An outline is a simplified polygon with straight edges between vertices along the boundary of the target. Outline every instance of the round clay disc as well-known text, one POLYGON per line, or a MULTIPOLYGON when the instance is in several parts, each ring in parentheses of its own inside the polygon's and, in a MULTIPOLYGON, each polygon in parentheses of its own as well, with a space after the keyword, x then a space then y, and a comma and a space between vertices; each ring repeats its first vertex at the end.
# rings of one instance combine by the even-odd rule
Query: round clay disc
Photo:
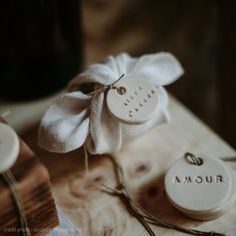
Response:
POLYGON ((228 166, 230 173, 232 182, 230 192, 227 199, 223 205, 213 211, 206 212, 200 213, 199 212, 195 213, 191 213, 177 206, 172 202, 172 203, 176 208, 189 217, 193 219, 202 220, 211 220, 219 217, 226 213, 233 205, 236 199, 236 176, 233 170, 229 167, 228 166))
POLYGON ((120 122, 128 124, 141 124, 151 119, 156 112, 159 104, 159 95, 157 89, 152 85, 143 79, 138 77, 130 76, 125 76, 119 81, 115 85, 116 89, 109 89, 106 100, 108 110, 112 116, 120 122))
POLYGON ((228 167, 226 166, 228 169, 230 173, 231 177, 231 187, 230 192, 227 199, 224 204, 220 207, 216 209, 209 214, 207 214, 205 215, 205 219, 209 220, 210 219, 214 219, 221 216, 222 215, 228 211, 233 205, 235 201, 236 197, 236 177, 234 172, 231 167, 228 167))
POLYGON ((184 158, 177 160, 169 169, 166 174, 165 179, 165 187, 167 196, 171 203, 177 208, 184 213, 192 216, 196 215, 200 219, 205 215, 210 214, 218 209, 222 209, 229 199, 231 188, 231 174, 229 170, 221 160, 215 158, 205 157, 201 157, 204 163, 200 166, 191 164, 184 158))
POLYGON ((0 123, 0 173, 4 172, 5 171, 11 167, 17 158, 19 153, 19 147, 20 149, 19 141, 18 137, 15 132, 9 125, 2 123, 0 123))

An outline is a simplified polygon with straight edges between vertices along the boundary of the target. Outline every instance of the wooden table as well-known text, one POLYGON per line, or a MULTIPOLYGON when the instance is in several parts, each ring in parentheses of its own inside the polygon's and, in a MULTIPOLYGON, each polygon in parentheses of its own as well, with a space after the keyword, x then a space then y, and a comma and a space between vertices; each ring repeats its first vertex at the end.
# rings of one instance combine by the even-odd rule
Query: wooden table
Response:
MULTIPOLYGON (((133 198, 142 206, 149 211, 155 216, 167 221, 186 227, 210 231, 225 232, 232 233, 228 235, 236 235, 236 203, 228 213, 218 219, 204 222, 192 220, 186 217, 173 208, 166 198, 163 186, 163 176, 166 170, 174 160, 183 156, 186 151, 207 154, 216 157, 228 157, 235 156, 235 150, 226 143, 173 97, 171 95, 170 100, 170 111, 173 119, 170 123, 161 125, 156 127, 142 137, 140 137, 117 155, 117 159, 123 168, 125 173, 126 183, 133 198)), ((36 131, 31 131, 23 137, 38 155, 40 155, 42 162, 48 167, 51 178, 54 198, 63 211, 75 225, 79 227, 86 236, 108 235, 137 236, 141 236, 148 235, 144 229, 135 218, 130 215, 120 200, 116 197, 110 195, 101 191, 99 187, 102 183, 113 188, 116 181, 112 164, 106 156, 91 156, 89 162, 89 174, 87 177, 84 166, 84 158, 82 150, 75 151, 69 154, 51 154, 37 148, 35 144, 36 138, 36 131)), ((158 235, 167 235, 180 236, 185 234, 154 226, 153 229, 158 235)), ((226 162, 229 164, 236 170, 236 162, 226 162)))

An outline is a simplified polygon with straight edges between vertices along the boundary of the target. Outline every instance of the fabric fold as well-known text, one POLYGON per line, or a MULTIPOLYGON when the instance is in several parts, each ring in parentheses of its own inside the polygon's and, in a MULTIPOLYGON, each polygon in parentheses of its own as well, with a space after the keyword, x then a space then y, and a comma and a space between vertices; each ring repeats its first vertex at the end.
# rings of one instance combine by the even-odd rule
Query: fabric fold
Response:
POLYGON ((77 76, 69 83, 68 88, 69 92, 58 99, 48 110, 42 119, 39 131, 38 140, 39 146, 49 151, 65 153, 76 149, 85 144, 89 152, 93 154, 114 153, 119 151, 123 146, 128 144, 132 140, 145 133, 153 127, 169 120, 170 116, 168 112, 168 96, 163 86, 171 83, 178 79, 184 72, 184 71, 178 60, 170 53, 161 52, 142 56, 139 58, 133 58, 126 53, 122 53, 114 57, 110 55, 103 63, 90 65, 87 70, 77 76), (106 91, 102 89, 100 93, 95 94, 91 97, 79 91, 81 84, 94 84, 95 89, 109 85, 116 81, 122 74, 127 75, 144 79, 151 84, 156 87, 160 101, 157 110, 152 118, 143 124, 135 125, 129 125, 120 122, 110 115, 107 109, 106 102, 106 91))
POLYGON ((95 154, 111 153, 119 151, 121 148, 122 143, 121 124, 112 118, 108 112, 106 107, 105 100, 105 94, 101 93, 93 98, 91 105, 90 128, 90 132, 92 140, 88 140, 88 144, 87 147, 90 153, 95 154))
POLYGON ((162 53, 146 55, 142 56, 136 63, 135 65, 129 73, 139 76, 146 79, 156 86, 164 86, 168 85, 176 80, 181 76, 183 75, 184 71, 182 67, 176 58, 171 54, 162 52, 162 53))
POLYGON ((51 152, 65 153, 76 149, 80 147, 85 141, 88 135, 89 131, 89 107, 91 98, 84 94, 80 92, 73 92, 65 95, 57 99, 57 101, 53 104, 51 106, 45 114, 41 122, 38 137, 38 145, 43 148, 51 152))

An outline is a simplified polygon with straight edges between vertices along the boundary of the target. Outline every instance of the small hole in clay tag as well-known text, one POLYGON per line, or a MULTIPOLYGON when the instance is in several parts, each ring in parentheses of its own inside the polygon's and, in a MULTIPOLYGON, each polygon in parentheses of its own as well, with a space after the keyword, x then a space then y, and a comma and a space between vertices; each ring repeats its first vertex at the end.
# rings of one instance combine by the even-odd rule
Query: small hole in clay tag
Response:
POLYGON ((224 162, 216 158, 212 158, 204 156, 200 156, 203 161, 201 165, 193 165, 184 158, 177 160, 168 170, 165 177, 165 188, 167 197, 172 204, 175 207, 186 215, 194 219, 204 220, 208 220, 216 218, 222 215, 232 204, 235 199, 236 188, 235 183, 235 176, 231 169, 226 166, 224 162))
POLYGON ((143 79, 138 77, 130 76, 124 76, 121 80, 116 83, 114 88, 108 90, 106 101, 108 110, 112 116, 120 122, 128 124, 140 124, 144 123, 152 118, 157 111, 159 103, 159 95, 157 90, 154 86, 143 79))

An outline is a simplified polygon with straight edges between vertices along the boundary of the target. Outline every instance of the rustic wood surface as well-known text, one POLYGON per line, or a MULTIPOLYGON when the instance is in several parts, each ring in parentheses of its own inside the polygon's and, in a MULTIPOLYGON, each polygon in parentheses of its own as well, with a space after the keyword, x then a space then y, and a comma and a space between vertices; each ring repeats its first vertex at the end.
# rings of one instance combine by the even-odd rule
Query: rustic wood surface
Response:
MULTIPOLYGON (((126 179, 126 183, 133 198, 146 209, 154 215, 164 220, 186 227, 190 227, 203 230, 224 232, 232 236, 236 234, 236 203, 227 214, 215 220, 203 222, 190 219, 180 213, 172 207, 166 198, 163 186, 163 177, 166 170, 174 160, 181 157, 186 151, 190 151, 194 153, 202 153, 218 157, 235 156, 235 151, 218 136, 177 101, 172 97, 170 97, 170 110, 172 117, 172 121, 168 124, 164 124, 156 127, 149 132, 132 143, 115 156, 124 169, 126 179)), ((112 164, 106 156, 90 156, 89 161, 89 175, 86 175, 84 164, 84 158, 82 150, 75 151, 68 154, 52 154, 36 148, 36 130, 32 130, 25 134, 24 138, 40 157, 42 162, 47 166, 51 177, 53 194, 56 201, 63 211, 75 225, 82 229, 85 236, 109 235, 116 236, 120 235, 125 236, 143 236, 148 234, 133 216, 129 214, 124 206, 117 197, 111 196, 101 191, 99 185, 104 184, 111 187, 115 186, 116 181, 112 164)), ((167 235, 180 236, 185 234, 158 227, 152 227, 157 234, 163 236, 167 235)), ((233 167, 236 171, 236 162, 228 162, 233 167)))
MULTIPOLYGON (((29 147, 20 139, 20 153, 18 159, 11 169, 11 171, 16 179, 18 184, 19 192, 21 196, 23 205, 30 230, 33 236, 44 235, 49 230, 55 227, 58 223, 57 213, 51 191, 51 186, 47 169, 40 163, 38 159, 29 147)), ((11 193, 9 187, 1 176, 0 181, 0 235, 22 235, 19 222, 18 211, 11 193)))

